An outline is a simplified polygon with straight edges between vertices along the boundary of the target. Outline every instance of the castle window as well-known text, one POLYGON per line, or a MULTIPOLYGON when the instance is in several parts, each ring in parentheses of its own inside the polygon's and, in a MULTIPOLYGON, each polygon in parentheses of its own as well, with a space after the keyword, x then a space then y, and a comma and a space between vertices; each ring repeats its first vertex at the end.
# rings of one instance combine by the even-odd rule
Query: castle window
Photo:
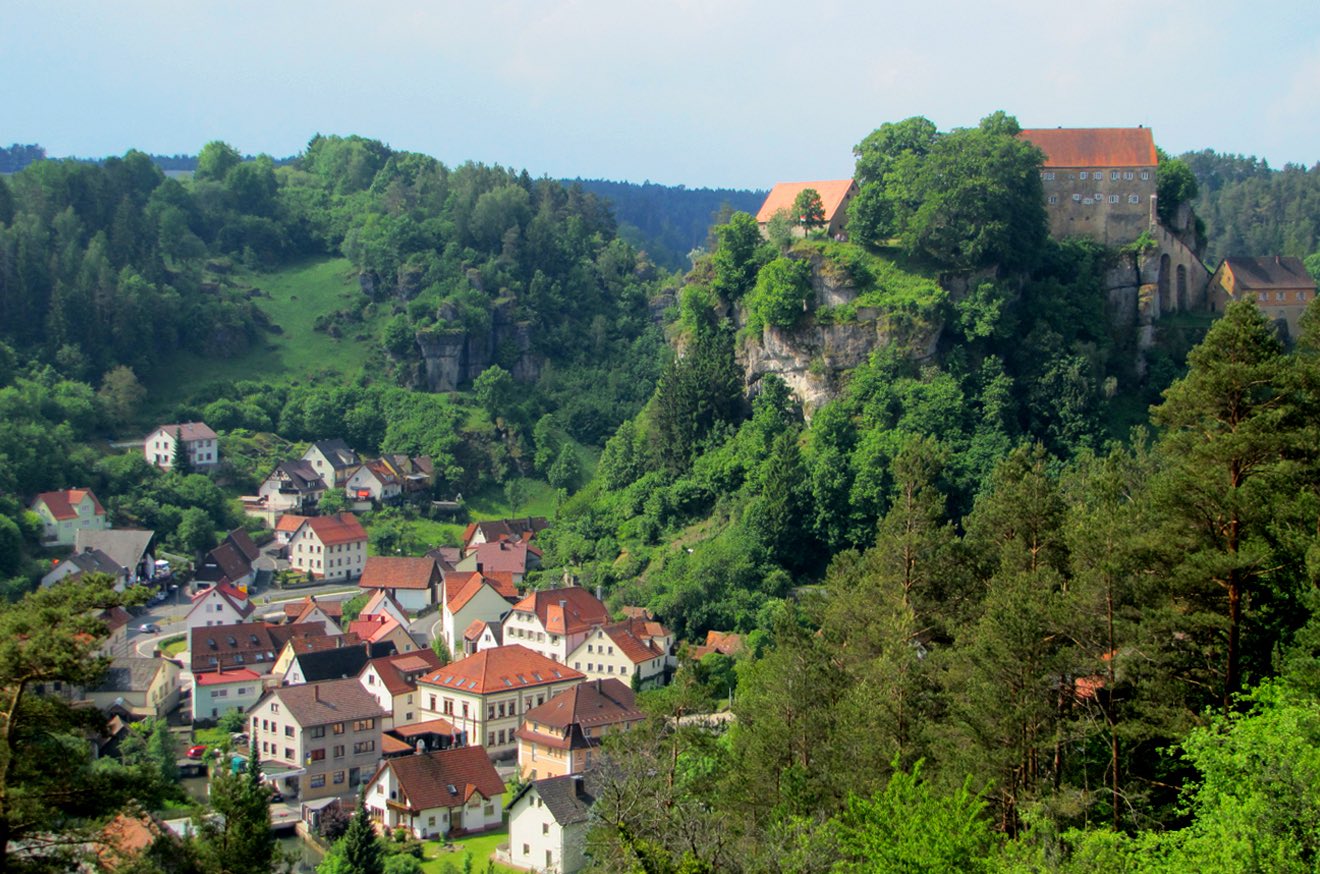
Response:
POLYGON ((1139 196, 1135 194, 1130 194, 1127 201, 1131 204, 1139 204, 1140 200, 1139 196))
POLYGON ((1150 170, 1143 170, 1140 175, 1142 181, 1148 181, 1150 177, 1150 170))
POLYGON ((1123 174, 1123 179, 1126 181, 1132 181, 1135 175, 1133 171, 1125 171, 1123 174))
POLYGON ((1075 193, 1072 196, 1072 200, 1075 202, 1081 202, 1082 198, 1081 194, 1075 193))
POLYGON ((1120 177, 1120 171, 1116 170, 1112 170, 1110 173, 1110 177, 1111 181, 1118 181, 1120 177))
POLYGON ((1055 178, 1055 173, 1052 171, 1047 171, 1042 174, 1042 178, 1047 181, 1053 181, 1055 178))
POLYGON ((1049 195, 1048 200, 1049 204, 1053 205, 1058 203, 1058 195, 1049 195))
POLYGON ((1098 203, 1104 203, 1104 195, 1097 191, 1094 195, 1094 201, 1098 203))
POLYGON ((1119 203, 1119 195, 1115 194, 1111 194, 1109 197, 1109 201, 1111 204, 1115 204, 1119 203))

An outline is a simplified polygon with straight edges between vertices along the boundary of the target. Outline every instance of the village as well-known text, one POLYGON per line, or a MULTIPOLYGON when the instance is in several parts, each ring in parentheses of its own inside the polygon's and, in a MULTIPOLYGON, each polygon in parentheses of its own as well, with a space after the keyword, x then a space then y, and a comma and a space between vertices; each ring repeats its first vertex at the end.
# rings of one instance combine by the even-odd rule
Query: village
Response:
MULTIPOLYGON (((637 694, 668 684, 677 672, 711 654, 735 659, 744 647, 739 635, 712 631, 704 641, 678 641, 660 618, 636 604, 607 606, 602 593, 578 586, 568 572, 552 587, 529 588, 527 576, 542 565, 537 539, 553 522, 537 516, 472 521, 457 546, 434 546, 423 556, 373 555, 359 513, 408 501, 431 502, 435 474, 431 458, 396 454, 366 459, 338 438, 326 438, 273 467, 256 494, 240 498, 244 514, 261 524, 261 541, 237 527, 203 557, 161 555, 152 531, 111 527, 98 497, 86 488, 40 493, 29 504, 45 524, 45 543, 62 555, 40 584, 73 583, 83 574, 110 574, 121 588, 146 587, 151 597, 140 616, 117 607, 103 617, 112 631, 102 653, 114 661, 101 687, 46 690, 101 709, 107 721, 97 752, 110 756, 132 721, 166 717, 176 728, 180 767, 200 774, 257 755, 271 793, 273 826, 315 839, 323 822, 362 803, 379 830, 445 846, 475 835, 498 835, 492 859, 513 869, 570 873, 584 868, 594 765, 609 734, 629 731, 645 719, 637 694), (343 509, 321 512, 329 493, 343 509)), ((1186 214, 1168 228, 1156 218, 1154 139, 1149 128, 1024 130, 1020 135, 1046 153, 1041 176, 1053 236, 1084 236, 1116 248, 1142 242, 1129 269, 1117 268, 1107 290, 1115 317, 1146 329, 1175 312, 1221 313, 1232 300, 1252 299, 1285 337, 1294 336, 1317 287, 1297 257, 1226 258, 1211 272, 1196 255, 1186 214)), ((141 443, 145 461, 165 471, 185 460, 189 470, 205 473, 219 465, 222 435, 201 421, 159 424, 141 443)), ((823 209, 819 221, 831 239, 846 239, 847 206, 858 190, 852 179, 776 184, 756 218, 764 230, 806 190, 816 191, 823 209)), ((456 502, 432 502, 446 513, 456 502)))

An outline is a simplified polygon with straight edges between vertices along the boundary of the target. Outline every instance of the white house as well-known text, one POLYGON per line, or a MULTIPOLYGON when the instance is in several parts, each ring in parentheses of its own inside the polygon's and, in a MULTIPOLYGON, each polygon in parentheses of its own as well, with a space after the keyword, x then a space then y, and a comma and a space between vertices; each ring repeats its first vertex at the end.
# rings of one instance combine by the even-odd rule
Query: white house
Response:
POLYGON ((333 487, 342 487, 351 472, 360 465, 359 456, 341 439, 314 441, 303 455, 301 460, 308 463, 327 485, 333 487))
POLYGON ((160 425, 145 438, 144 455, 148 462, 162 469, 169 470, 173 467, 178 449, 175 444, 180 440, 193 468, 199 470, 219 464, 218 434, 203 422, 184 423, 160 425))
POLYGON ((309 573, 315 578, 329 581, 353 579, 361 575, 366 560, 367 534, 355 516, 350 513, 306 518, 289 540, 288 557, 290 568, 309 573))
POLYGON ((635 619, 595 627, 569 656, 566 662, 586 675, 589 680, 615 678, 629 684, 636 683, 636 688, 646 688, 663 684, 674 640, 672 634, 658 622, 635 619))
POLYGON ((84 694, 85 698, 104 710, 116 705, 138 716, 163 717, 177 706, 180 698, 179 669, 177 664, 168 659, 128 656, 115 658, 111 663, 100 685, 84 694))
POLYGON ((508 861, 511 865, 531 871, 559 874, 573 874, 586 866, 585 849, 590 806, 594 801, 581 774, 536 780, 525 784, 511 801, 509 808, 509 824, 508 861))
POLYGON ((473 571, 469 573, 453 572, 444 575, 445 598, 442 608, 442 637, 454 657, 466 656, 463 634, 475 622, 500 622, 512 608, 512 601, 517 601, 517 594, 511 583, 473 571))
POLYGON ((567 663, 569 655, 584 641, 594 627, 610 623, 611 618, 603 603, 581 586, 531 592, 517 603, 503 621, 503 639, 506 644, 521 644, 556 661, 567 663))
POLYGON ((194 675, 193 709, 193 721, 214 720, 233 710, 245 712, 256 703, 264 691, 262 675, 245 668, 200 673, 194 675))
POLYGON ((373 556, 366 559, 358 585, 365 590, 383 590, 389 593, 400 606, 409 611, 419 612, 435 604, 442 577, 436 562, 428 557, 373 556))
POLYGON ((522 646, 508 645, 483 651, 428 673, 418 679, 419 719, 444 718, 477 742, 483 741, 488 754, 497 759, 516 756, 516 732, 522 715, 560 692, 582 682, 583 674, 522 646))
POLYGON ((388 591, 379 588, 368 600, 359 614, 359 619, 384 614, 406 627, 409 622, 406 612, 398 603, 388 591))
POLYGON ((383 458, 361 464, 347 479, 345 485, 346 496, 353 501, 369 501, 379 503, 389 503, 398 499, 402 493, 402 482, 396 471, 383 458))
POLYGON ((204 590, 195 595, 192 600, 192 606, 185 618, 185 622, 189 631, 201 627, 232 625, 246 622, 253 613, 253 607, 247 596, 226 583, 221 583, 204 590))
POLYGON ((420 650, 371 659, 360 672, 359 678, 367 692, 376 698, 382 709, 392 712, 395 728, 417 722, 417 678, 442 666, 439 657, 429 649, 420 650))
POLYGON ((69 489, 61 491, 45 492, 37 495, 29 508, 43 519, 43 540, 44 544, 73 545, 77 529, 105 530, 108 526, 105 510, 90 489, 69 489))
POLYGON ((259 487, 258 495, 266 510, 275 513, 295 512, 299 513, 313 509, 327 489, 326 483, 308 461, 285 461, 277 464, 259 487))
POLYGON ((412 754, 386 760, 368 783, 364 801, 369 816, 387 830, 403 827, 416 839, 434 838, 458 829, 467 833, 483 831, 501 826, 504 784, 482 747, 460 747, 451 749, 412 754))

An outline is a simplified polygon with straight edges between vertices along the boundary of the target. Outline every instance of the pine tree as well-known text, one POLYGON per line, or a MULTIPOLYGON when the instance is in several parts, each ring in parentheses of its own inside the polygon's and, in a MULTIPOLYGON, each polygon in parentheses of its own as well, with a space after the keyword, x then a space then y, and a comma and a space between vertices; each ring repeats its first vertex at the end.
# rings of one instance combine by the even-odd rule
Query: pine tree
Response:
POLYGON ((194 472, 191 458, 187 450, 181 434, 181 428, 176 428, 174 452, 171 467, 173 471, 181 475, 187 475, 194 472))
POLYGON ((365 805, 359 801, 358 807, 343 836, 334 846, 317 870, 322 874, 384 874, 384 849, 367 814, 365 805))
POLYGON ((211 778, 210 793, 211 806, 220 817, 204 821, 200 828, 199 852, 207 870, 221 874, 269 874, 276 860, 276 839, 270 823, 270 790, 261 782, 261 766, 258 751, 252 750, 244 769, 236 774, 224 760, 216 764, 211 778))

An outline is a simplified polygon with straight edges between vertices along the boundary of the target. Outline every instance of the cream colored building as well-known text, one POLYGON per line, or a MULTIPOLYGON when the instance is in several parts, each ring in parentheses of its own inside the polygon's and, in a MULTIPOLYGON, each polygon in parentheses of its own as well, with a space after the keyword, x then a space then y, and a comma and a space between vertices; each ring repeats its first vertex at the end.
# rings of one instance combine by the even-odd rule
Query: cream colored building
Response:
POLYGON ((466 833, 486 831, 502 825, 504 783, 481 747, 471 746, 407 755, 386 760, 370 780, 364 795, 364 802, 368 815, 384 829, 406 828, 415 839, 434 838, 459 829, 466 833))
POLYGON ((78 529, 105 530, 108 525, 105 511, 91 489, 70 489, 54 492, 47 492, 38 494, 29 508, 43 520, 43 542, 47 544, 73 545, 78 529))
POLYGON ((193 709, 194 722, 201 720, 215 720, 231 711, 245 712, 259 700, 264 691, 263 676, 249 669, 241 669, 194 674, 193 709))
POLYGON ((390 712, 396 727, 419 722, 417 679, 425 674, 442 667, 439 657, 429 649, 420 649, 414 652, 408 652, 370 660, 358 676, 365 690, 374 697, 383 710, 390 712))
POLYGON ((504 619, 513 606, 508 596, 512 593, 516 600, 516 591, 510 586, 503 586, 499 580, 487 577, 479 572, 451 572, 444 575, 442 616, 442 637, 454 657, 462 658, 465 654, 463 633, 476 621, 498 622, 504 619))
POLYGON ((483 651, 424 675, 418 680, 419 720, 444 718, 468 737, 468 744, 483 744, 492 758, 510 758, 516 755, 516 732, 523 714, 582 681, 582 674, 519 645, 507 645, 483 651))
POLYGON ((316 578, 328 581, 356 579, 361 576, 365 565, 367 549, 367 533, 352 513, 342 513, 335 516, 323 516, 306 518, 291 537, 287 548, 290 568, 310 574, 316 578))
POLYGON ((630 730, 646 717, 635 705, 635 695, 629 687, 617 679, 584 682, 555 696, 544 704, 523 714, 522 726, 517 730, 519 772, 525 780, 581 773, 588 769, 597 755, 602 738, 611 733, 630 730))
POLYGON ((610 623, 611 618, 603 603, 581 586, 530 592, 514 606, 502 623, 502 640, 507 644, 520 644, 555 661, 567 663, 569 655, 583 642, 594 627, 610 623))
POLYGON ((582 671, 589 680, 616 678, 639 689, 664 684, 674 642, 673 635, 658 622, 642 620, 627 620, 594 628, 570 655, 567 661, 574 669, 582 671))
POLYGON ((176 444, 180 439, 192 467, 196 470, 214 466, 219 463, 218 435, 203 422, 184 423, 160 425, 144 439, 144 456, 148 462, 164 470, 169 470, 173 467, 176 454, 176 444))
POLYGON ((573 874, 586 866, 585 846, 589 823, 589 811, 594 799, 587 789, 582 776, 565 776, 527 782, 514 797, 509 805, 509 834, 507 863, 529 871, 559 874, 573 874))

